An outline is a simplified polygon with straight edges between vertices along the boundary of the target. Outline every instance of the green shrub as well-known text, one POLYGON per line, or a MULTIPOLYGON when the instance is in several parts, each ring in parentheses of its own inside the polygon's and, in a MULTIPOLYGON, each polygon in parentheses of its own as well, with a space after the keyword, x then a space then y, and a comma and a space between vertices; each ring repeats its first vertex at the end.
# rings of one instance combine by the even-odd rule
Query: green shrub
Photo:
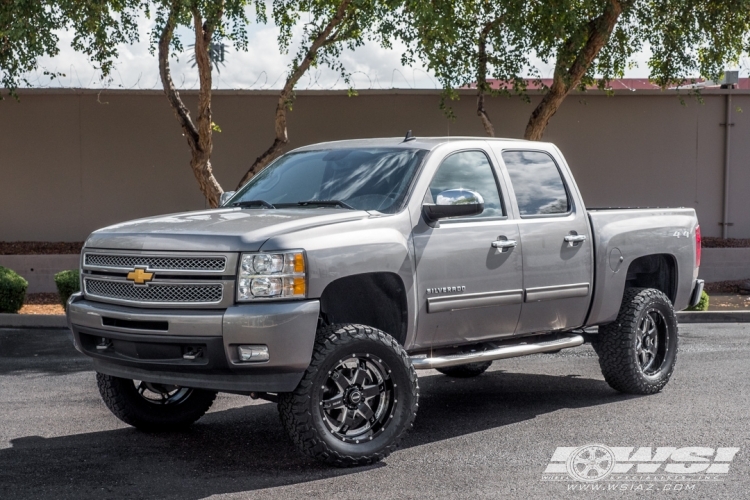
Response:
POLYGON ((80 275, 79 270, 66 270, 55 274, 54 279, 57 287, 60 300, 63 307, 66 307, 69 297, 74 293, 80 291, 80 275))
POLYGON ((709 295, 704 291, 703 291, 700 299, 697 305, 686 310, 690 311, 707 311, 709 307, 709 295))
POLYGON ((23 305, 28 284, 26 280, 13 271, 9 269, 0 266, 0 313, 17 313, 23 305))

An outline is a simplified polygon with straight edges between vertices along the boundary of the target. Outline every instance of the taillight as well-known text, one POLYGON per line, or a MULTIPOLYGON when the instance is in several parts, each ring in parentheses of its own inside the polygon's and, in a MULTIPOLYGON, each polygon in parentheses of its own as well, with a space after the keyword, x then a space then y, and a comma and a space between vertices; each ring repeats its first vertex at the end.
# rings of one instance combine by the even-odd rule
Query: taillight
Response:
POLYGON ((700 227, 701 226, 697 225, 695 231, 696 256, 696 261, 695 266, 700 268, 701 256, 701 234, 700 227))

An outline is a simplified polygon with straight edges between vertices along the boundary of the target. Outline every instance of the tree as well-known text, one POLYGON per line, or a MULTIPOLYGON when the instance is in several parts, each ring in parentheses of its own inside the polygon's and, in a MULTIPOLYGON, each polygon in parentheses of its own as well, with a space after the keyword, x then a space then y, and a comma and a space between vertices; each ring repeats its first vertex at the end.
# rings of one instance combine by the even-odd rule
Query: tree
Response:
MULTIPOLYGON (((191 153, 190 166, 202 192, 211 207, 218 207, 223 190, 214 175, 211 160, 213 146, 212 135, 217 126, 212 120, 211 102, 212 94, 212 64, 209 54, 211 43, 226 39, 234 43, 237 48, 247 50, 246 26, 249 22, 244 11, 248 1, 172 0, 159 3, 156 8, 156 26, 152 35, 152 43, 158 47, 159 72, 165 94, 182 129, 191 153), (192 119, 189 109, 182 100, 172 80, 169 59, 171 51, 182 52, 181 42, 174 32, 179 25, 189 27, 195 34, 195 62, 198 68, 199 78, 198 109, 196 120, 192 119)), ((261 0, 255 0, 257 20, 265 21, 264 5, 261 0)))
MULTIPOLYGON (((234 43, 236 48, 247 50, 247 40, 245 27, 249 22, 245 14, 246 1, 172 0, 158 4, 155 17, 157 22, 151 41, 158 47, 159 68, 164 91, 182 128, 191 152, 191 167, 201 190, 211 207, 217 207, 223 190, 214 175, 211 162, 212 134, 218 127, 212 122, 211 107, 211 61, 209 52, 210 44, 226 39, 234 43), (189 25, 195 33, 195 60, 199 73, 198 113, 195 122, 174 85, 169 66, 170 53, 183 50, 180 41, 175 35, 176 27, 189 25)), ((292 64, 283 88, 280 92, 274 121, 275 138, 272 144, 251 166, 239 182, 240 187, 282 153, 288 141, 286 114, 292 107, 295 86, 310 67, 324 64, 340 72, 345 81, 349 82, 348 75, 339 59, 343 47, 353 48, 363 43, 367 28, 375 24, 375 3, 371 0, 274 0, 273 5, 273 19, 280 29, 279 42, 282 51, 289 50, 293 37, 293 30, 304 16, 303 42, 292 64)), ((266 22, 265 6, 262 0, 255 0, 256 15, 259 22, 266 22)))
MULTIPOLYGON (((208 51, 209 59, 213 65, 214 68, 220 75, 221 67, 225 65, 225 45, 222 43, 214 43, 212 42, 209 47, 208 51)), ((193 55, 189 59, 192 68, 196 68, 197 64, 195 57, 195 44, 192 44, 188 47, 193 51, 193 55)))
POLYGON ((511 90, 527 99, 524 76, 531 74, 542 89, 543 97, 529 117, 523 138, 540 140, 549 122, 570 93, 594 85, 605 90, 609 81, 623 76, 635 53, 640 51, 647 43, 652 52, 649 62, 650 78, 664 88, 685 83, 697 75, 717 80, 726 65, 736 61, 747 48, 750 29, 750 2, 746 0, 721 1, 717 0, 536 0, 520 6, 511 0, 500 0, 492 4, 478 0, 435 0, 446 21, 426 37, 422 32, 431 20, 424 13, 433 3, 425 3, 421 9, 406 8, 404 19, 397 21, 399 37, 409 44, 411 53, 418 53, 436 73, 446 89, 460 88, 468 83, 467 75, 474 74, 478 92, 478 113, 489 135, 495 133, 484 108, 484 93, 506 93, 511 90), (531 51, 543 61, 555 65, 551 85, 545 85, 538 77, 538 71, 529 64, 526 55, 531 51), (500 80, 501 89, 490 89, 486 82, 487 73, 500 80), (491 19, 501 19, 495 31, 491 19))
POLYGON ((270 147, 259 156, 239 182, 238 189, 284 152, 283 148, 288 142, 287 119, 287 111, 291 110, 295 97, 294 90, 296 85, 309 68, 324 64, 340 72, 344 81, 349 84, 349 76, 340 60, 340 56, 343 48, 354 48, 363 44, 369 34, 372 38, 375 29, 386 10, 385 5, 375 0, 273 0, 273 19, 280 29, 279 44, 283 51, 288 50, 293 38, 293 29, 301 19, 306 18, 303 28, 303 42, 292 63, 284 85, 278 96, 274 125, 275 137, 270 147))
POLYGON ((624 62, 632 53, 632 45, 617 44, 627 38, 627 23, 621 23, 609 51, 597 65, 595 61, 608 42, 623 12, 629 15, 636 0, 582 0, 547 4, 537 3, 529 18, 538 23, 531 33, 533 40, 540 43, 540 55, 548 61, 554 53, 555 63, 552 85, 544 88, 545 93, 541 101, 532 112, 523 137, 529 140, 540 140, 551 118, 557 111, 567 95, 576 88, 585 88, 594 78, 593 72, 597 69, 606 71, 600 80, 604 86, 611 77, 624 75, 624 62), (551 14, 556 24, 548 27, 545 21, 551 14))
POLYGON ((552 85, 546 88, 544 97, 531 114, 524 137, 531 140, 540 140, 547 125, 569 92, 596 84, 601 89, 605 89, 610 80, 622 77, 634 54, 644 48, 647 42, 652 54, 648 62, 650 72, 649 79, 663 88, 694 82, 698 76, 718 81, 727 65, 735 64, 747 49, 750 32, 750 3, 746 0, 661 0, 655 1, 619 0, 560 0, 560 6, 552 10, 543 2, 535 4, 537 8, 531 15, 531 24, 537 28, 532 35, 532 44, 539 48, 539 55, 548 61, 554 57, 555 67, 552 85), (544 27, 552 13, 563 36, 551 35, 552 31, 544 27))
POLYGON ((408 50, 403 57, 403 64, 414 64, 418 58, 425 61, 427 68, 435 73, 444 88, 440 106, 452 119, 455 115, 445 101, 459 99, 455 88, 463 88, 475 85, 477 92, 477 113, 488 136, 495 136, 495 130, 485 106, 485 94, 496 95, 524 94, 527 81, 520 76, 530 67, 528 40, 524 26, 528 2, 523 0, 501 0, 497 1, 469 0, 458 2, 450 0, 417 0, 403 4, 403 12, 398 8, 399 2, 393 2, 389 26, 397 37, 407 42, 408 50), (489 84, 488 77, 506 83, 495 87, 489 84))
MULTIPOLYGON (((21 85, 32 86, 25 75, 37 69, 39 57, 54 56, 59 52, 59 39, 55 32, 68 28, 74 32, 73 48, 86 54, 101 72, 102 78, 107 78, 117 57, 117 44, 133 42, 137 37, 137 23, 130 13, 135 0, 97 1, 64 0, 60 1, 16 0, 0 2, 0 83, 10 96, 17 97, 16 89, 21 85)), ((44 74, 52 78, 58 77, 62 74, 45 70, 44 74)))

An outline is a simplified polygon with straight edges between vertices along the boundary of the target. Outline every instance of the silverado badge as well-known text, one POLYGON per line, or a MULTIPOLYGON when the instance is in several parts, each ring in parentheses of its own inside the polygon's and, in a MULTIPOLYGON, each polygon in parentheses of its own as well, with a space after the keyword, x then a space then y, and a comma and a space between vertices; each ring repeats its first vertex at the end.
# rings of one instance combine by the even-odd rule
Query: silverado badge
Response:
POLYGON ((141 268, 137 268, 133 271, 127 274, 127 279, 132 281, 136 284, 144 284, 152 280, 154 273, 150 273, 145 271, 146 270, 141 268))

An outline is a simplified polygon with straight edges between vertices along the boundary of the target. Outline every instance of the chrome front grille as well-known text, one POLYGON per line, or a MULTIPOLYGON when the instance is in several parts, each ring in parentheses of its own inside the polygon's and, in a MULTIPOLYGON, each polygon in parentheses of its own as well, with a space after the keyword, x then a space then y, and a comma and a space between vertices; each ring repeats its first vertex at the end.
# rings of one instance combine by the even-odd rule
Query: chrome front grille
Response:
POLYGON ((118 301, 135 302, 154 304, 215 304, 221 302, 223 297, 223 286, 219 283, 209 283, 205 284, 187 283, 183 284, 173 283, 150 283, 145 286, 138 286, 129 282, 91 278, 84 278, 85 295, 97 298, 109 299, 118 301))
POLYGON ((220 272, 225 270, 227 261, 226 257, 220 256, 194 256, 188 257, 136 255, 122 255, 99 253, 86 253, 84 257, 84 265, 90 267, 116 269, 132 269, 136 267, 145 267, 149 270, 157 271, 161 270, 176 271, 220 272))

